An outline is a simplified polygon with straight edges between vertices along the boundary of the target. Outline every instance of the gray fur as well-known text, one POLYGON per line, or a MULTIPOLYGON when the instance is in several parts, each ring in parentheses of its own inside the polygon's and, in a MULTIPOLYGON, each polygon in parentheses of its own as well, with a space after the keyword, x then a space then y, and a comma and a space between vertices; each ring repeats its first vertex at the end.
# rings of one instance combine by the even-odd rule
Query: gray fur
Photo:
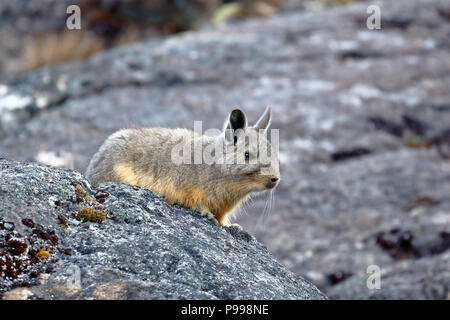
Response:
MULTIPOLYGON (((237 202, 249 195, 234 191, 242 179, 254 179, 260 184, 249 191, 256 192, 267 190, 270 179, 274 177, 279 178, 279 166, 277 155, 272 153, 269 164, 258 163, 258 145, 244 138, 243 133, 252 135, 258 132, 257 128, 247 126, 247 120, 244 112, 235 108, 227 119, 224 133, 214 136, 199 135, 187 129, 150 128, 121 130, 111 135, 104 143, 90 161, 86 174, 87 178, 93 182, 124 182, 114 169, 116 165, 126 162, 132 164, 134 170, 140 173, 149 174, 156 179, 169 178, 179 189, 196 188, 202 190, 218 199, 222 197, 235 197, 237 202), (188 154, 192 163, 175 164, 172 160, 172 149, 181 144, 185 146, 191 146, 193 151, 208 146, 213 146, 222 151, 226 159, 239 156, 243 159, 245 152, 249 152, 251 161, 239 164, 207 163, 194 164, 194 154, 188 154), (237 137, 231 140, 226 138, 229 129, 237 137), (262 168, 266 169, 264 177, 260 176, 262 168)), ((270 120, 270 112, 265 111, 263 122, 264 126, 268 125, 270 120)), ((264 135, 259 138, 270 148, 270 144, 264 135)), ((142 184, 139 179, 137 185, 142 184)))

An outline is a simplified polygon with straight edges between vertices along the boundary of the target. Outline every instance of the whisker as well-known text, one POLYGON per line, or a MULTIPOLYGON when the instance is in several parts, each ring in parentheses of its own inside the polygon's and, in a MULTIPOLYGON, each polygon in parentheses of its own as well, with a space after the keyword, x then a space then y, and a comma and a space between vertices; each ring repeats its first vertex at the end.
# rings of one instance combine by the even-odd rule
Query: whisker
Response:
MULTIPOLYGON (((259 229, 262 223, 264 222, 265 218, 269 203, 269 193, 266 198, 266 199, 262 214, 259 216, 255 227, 256 230, 255 231, 259 229)), ((263 232, 264 230, 264 224, 263 226, 263 232)))

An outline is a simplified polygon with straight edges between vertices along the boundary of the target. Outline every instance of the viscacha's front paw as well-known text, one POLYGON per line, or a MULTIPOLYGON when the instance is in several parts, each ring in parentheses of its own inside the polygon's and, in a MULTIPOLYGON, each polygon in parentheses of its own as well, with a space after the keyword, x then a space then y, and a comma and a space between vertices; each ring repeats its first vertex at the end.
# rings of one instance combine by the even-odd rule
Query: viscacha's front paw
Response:
POLYGON ((205 217, 212 221, 215 225, 219 226, 220 224, 213 214, 211 212, 207 211, 201 211, 201 216, 205 217))
POLYGON ((234 229, 241 230, 243 229, 239 224, 233 223, 235 224, 231 224, 227 225, 228 228, 232 228, 234 229))

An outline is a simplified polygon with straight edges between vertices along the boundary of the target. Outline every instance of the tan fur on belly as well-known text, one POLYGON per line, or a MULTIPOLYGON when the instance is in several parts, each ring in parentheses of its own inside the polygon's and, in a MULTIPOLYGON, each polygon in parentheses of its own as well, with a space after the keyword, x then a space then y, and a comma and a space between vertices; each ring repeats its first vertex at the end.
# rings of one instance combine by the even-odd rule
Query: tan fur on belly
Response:
POLYGON ((168 204, 173 205, 177 204, 185 207, 202 211, 206 211, 210 212, 214 215, 221 225, 225 225, 227 221, 226 216, 229 211, 233 209, 236 204, 235 202, 230 200, 226 201, 219 201, 210 196, 208 196, 206 192, 197 188, 180 189, 179 187, 175 187, 174 182, 167 178, 162 178, 156 179, 147 173, 136 172, 131 163, 121 163, 114 167, 114 171, 120 178, 122 182, 146 188, 161 195, 165 199, 168 204))
POLYGON ((115 173, 119 176, 122 182, 127 183, 133 185, 137 185, 137 177, 132 165, 125 163, 121 163, 117 165, 114 168, 115 173))

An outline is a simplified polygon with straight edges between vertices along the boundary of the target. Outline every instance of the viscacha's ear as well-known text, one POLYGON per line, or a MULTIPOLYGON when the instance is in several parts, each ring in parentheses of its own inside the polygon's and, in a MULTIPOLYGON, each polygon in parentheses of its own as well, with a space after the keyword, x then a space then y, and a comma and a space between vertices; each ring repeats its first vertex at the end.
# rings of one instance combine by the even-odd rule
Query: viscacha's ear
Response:
POLYGON ((231 142, 236 143, 237 141, 239 132, 244 132, 247 128, 247 119, 245 114, 243 110, 239 109, 235 109, 231 111, 231 112, 228 118, 225 123, 224 128, 224 134, 226 142, 231 142))
POLYGON ((272 107, 268 106, 263 114, 254 126, 253 126, 255 129, 262 130, 266 131, 270 126, 271 122, 271 108, 272 107))

